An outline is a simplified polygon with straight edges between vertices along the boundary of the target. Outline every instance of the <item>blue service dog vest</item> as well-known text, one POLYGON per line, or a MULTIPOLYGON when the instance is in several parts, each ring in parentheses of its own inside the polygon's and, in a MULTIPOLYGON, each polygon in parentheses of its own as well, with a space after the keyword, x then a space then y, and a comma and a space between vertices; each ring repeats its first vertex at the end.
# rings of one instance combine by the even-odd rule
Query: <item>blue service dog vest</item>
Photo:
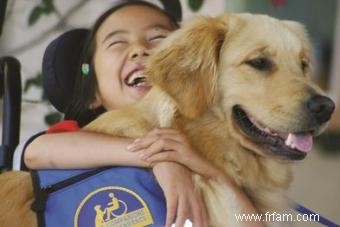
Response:
POLYGON ((31 207, 37 214, 39 227, 73 227, 104 227, 157 226, 164 226, 166 215, 166 208, 164 195, 160 187, 152 174, 146 169, 130 167, 111 167, 89 170, 41 170, 32 172, 33 184, 34 182, 35 200, 31 207))

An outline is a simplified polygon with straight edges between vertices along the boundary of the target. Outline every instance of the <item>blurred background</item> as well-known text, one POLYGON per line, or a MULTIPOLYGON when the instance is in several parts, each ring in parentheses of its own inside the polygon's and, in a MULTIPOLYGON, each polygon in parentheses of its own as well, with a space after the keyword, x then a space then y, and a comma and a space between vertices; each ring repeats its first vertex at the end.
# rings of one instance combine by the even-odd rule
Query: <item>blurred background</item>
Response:
MULTIPOLYGON (((292 199, 299 202, 318 213, 329 218, 337 223, 340 223, 340 165, 340 80, 339 74, 340 70, 340 2, 336 0, 312 1, 306 0, 181 0, 184 20, 188 19, 196 15, 219 15, 225 12, 245 12, 266 14, 283 19, 295 20, 305 24, 311 38, 315 50, 316 60, 316 71, 314 79, 336 102, 338 107, 326 132, 316 140, 313 152, 303 161, 294 166, 294 181, 288 194, 292 199)), ((42 57, 47 46, 55 37, 68 30, 79 27, 89 27, 101 13, 111 5, 114 0, 7 0, 7 6, 4 16, 4 22, 0 39, 0 57, 7 56, 14 56, 20 61, 21 65, 22 86, 23 90, 22 97, 22 107, 20 137, 21 144, 34 134, 47 128, 49 124, 56 122, 62 117, 43 97, 41 86, 41 69, 42 57)), ((321 226, 316 223, 297 223, 296 226, 321 226)), ((0 0, 0 7, 3 7, 4 0, 0 0)))

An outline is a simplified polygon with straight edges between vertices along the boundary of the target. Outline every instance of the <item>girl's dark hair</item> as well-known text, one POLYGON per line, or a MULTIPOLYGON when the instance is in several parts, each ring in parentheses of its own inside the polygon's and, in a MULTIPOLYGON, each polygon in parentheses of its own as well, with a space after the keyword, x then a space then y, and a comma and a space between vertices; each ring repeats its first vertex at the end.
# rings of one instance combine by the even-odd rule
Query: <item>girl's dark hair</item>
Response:
POLYGON ((75 84, 72 98, 69 104, 66 109, 65 114, 65 119, 76 119, 81 127, 88 123, 94 119, 100 114, 106 111, 102 106, 96 109, 89 108, 91 104, 95 101, 96 95, 97 81, 94 68, 94 54, 96 47, 96 42, 95 38, 97 31, 102 23, 106 20, 106 18, 119 9, 125 6, 133 4, 136 5, 144 5, 155 9, 168 16, 175 29, 179 27, 178 23, 174 17, 165 11, 150 3, 141 1, 133 0, 125 0, 117 4, 102 14, 96 21, 92 27, 86 39, 82 55, 80 59, 77 73, 75 76, 75 84), (84 63, 89 64, 89 72, 85 76, 80 67, 84 63))

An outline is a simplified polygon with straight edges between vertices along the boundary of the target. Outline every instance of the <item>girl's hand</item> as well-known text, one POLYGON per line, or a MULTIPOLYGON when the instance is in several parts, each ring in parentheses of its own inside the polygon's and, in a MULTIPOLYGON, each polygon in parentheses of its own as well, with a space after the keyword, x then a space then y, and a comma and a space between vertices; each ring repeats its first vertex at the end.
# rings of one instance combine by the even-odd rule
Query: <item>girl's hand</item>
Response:
POLYGON ((211 179, 219 180, 224 177, 220 170, 215 167, 200 155, 191 145, 188 139, 184 134, 179 131, 174 129, 164 128, 156 128, 145 135, 137 139, 131 144, 126 148, 130 151, 139 153, 139 157, 144 161, 149 162, 152 166, 159 162, 168 161, 176 162, 184 165, 190 169, 194 172, 211 179))
POLYGON ((170 226, 175 222, 175 227, 183 227, 186 220, 189 219, 193 222, 193 226, 197 227, 201 226, 203 227, 208 226, 208 222, 207 217, 205 206, 200 192, 195 187, 193 183, 191 171, 185 167, 176 163, 170 162, 162 162, 156 164, 153 169, 153 171, 165 195, 167 208, 166 223, 166 227, 170 226))
POLYGON ((141 159, 152 163, 162 161, 173 161, 178 162, 185 165, 196 156, 197 157, 198 155, 192 147, 187 139, 184 134, 177 130, 166 128, 156 128, 145 135, 135 140, 128 148, 128 150, 138 152, 141 159))

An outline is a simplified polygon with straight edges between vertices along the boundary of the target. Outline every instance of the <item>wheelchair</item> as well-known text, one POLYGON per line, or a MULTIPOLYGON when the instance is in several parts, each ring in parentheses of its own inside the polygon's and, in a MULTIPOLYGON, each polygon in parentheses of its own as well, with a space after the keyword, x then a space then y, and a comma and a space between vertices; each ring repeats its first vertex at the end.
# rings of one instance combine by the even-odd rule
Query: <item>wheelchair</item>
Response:
POLYGON ((3 97, 3 107, 2 144, 0 150, 0 170, 8 170, 12 169, 12 165, 14 152, 16 147, 19 143, 20 122, 21 104, 21 82, 20 65, 19 61, 12 57, 2 57, 0 60, 0 81, 2 86, 1 89, 1 94, 3 97))

